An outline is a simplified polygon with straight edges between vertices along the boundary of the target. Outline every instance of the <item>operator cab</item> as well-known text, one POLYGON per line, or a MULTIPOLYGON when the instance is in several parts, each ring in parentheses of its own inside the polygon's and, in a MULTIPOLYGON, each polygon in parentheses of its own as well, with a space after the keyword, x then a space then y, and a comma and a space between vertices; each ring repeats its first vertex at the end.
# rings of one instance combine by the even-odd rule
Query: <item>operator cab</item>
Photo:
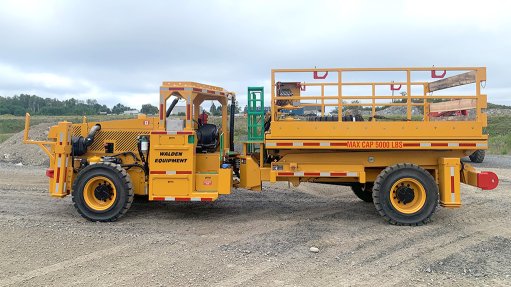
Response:
MULTIPOLYGON (((227 126, 228 113, 227 106, 229 99, 234 99, 234 94, 226 91, 222 88, 190 82, 164 82, 160 90, 160 110, 166 110, 165 120, 160 122, 160 127, 163 122, 166 132, 171 132, 187 130, 194 130, 196 137, 196 153, 210 153, 219 152, 221 148, 226 148, 230 148, 231 142, 226 140, 224 141, 220 138, 230 139, 229 135, 229 131, 225 130, 227 126), (221 121, 218 126, 210 120, 201 106, 206 100, 219 107, 217 111, 221 112, 221 121), (180 106, 185 112, 175 112, 180 106), (170 114, 181 116, 185 117, 177 119, 170 114), (184 102, 184 106, 177 104, 184 102), (221 142, 225 145, 221 147, 221 142)), ((160 118, 164 115, 160 114, 160 118)))

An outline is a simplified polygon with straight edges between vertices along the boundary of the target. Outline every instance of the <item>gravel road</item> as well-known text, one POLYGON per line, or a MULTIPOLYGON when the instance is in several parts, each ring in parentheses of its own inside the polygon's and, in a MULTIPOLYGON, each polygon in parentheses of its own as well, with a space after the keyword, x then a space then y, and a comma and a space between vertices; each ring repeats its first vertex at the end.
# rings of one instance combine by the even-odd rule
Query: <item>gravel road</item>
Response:
POLYGON ((239 190, 213 203, 170 203, 136 202, 121 221, 113 223, 91 223, 81 218, 71 205, 71 198, 55 199, 48 196, 44 168, 0 164, 0 286, 67 286, 71 285, 98 286, 329 286, 364 285, 381 286, 400 285, 405 286, 440 285, 459 286, 476 285, 511 286, 511 198, 509 194, 511 183, 511 157, 488 156, 486 161, 476 167, 497 172, 502 182, 495 191, 481 191, 463 184, 462 191, 463 206, 458 210, 440 208, 429 225, 418 227, 389 226, 378 216, 373 206, 357 199, 348 188, 304 183, 300 187, 288 189, 286 184, 266 185, 261 193, 239 190), (318 247, 319 253, 311 252, 310 247, 318 247))

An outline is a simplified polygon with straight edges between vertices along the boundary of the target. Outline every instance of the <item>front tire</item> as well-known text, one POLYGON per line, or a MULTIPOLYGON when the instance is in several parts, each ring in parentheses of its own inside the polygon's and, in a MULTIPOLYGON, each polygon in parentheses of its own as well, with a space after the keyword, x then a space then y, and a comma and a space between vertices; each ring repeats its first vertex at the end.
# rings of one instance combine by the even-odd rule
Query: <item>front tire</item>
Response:
POLYGON ((373 193, 373 201, 376 208, 380 215, 388 222, 395 225, 422 225, 429 222, 438 205, 438 187, 432 175, 422 168, 416 165, 407 163, 403 163, 388 167, 379 174, 374 184, 373 193))
POLYGON ((86 167, 79 172, 74 182, 73 187, 72 198, 75 207, 81 216, 91 221, 96 221, 105 222, 114 221, 123 216, 129 209, 133 201, 134 193, 130 177, 124 169, 119 165, 111 163, 96 163, 86 167))

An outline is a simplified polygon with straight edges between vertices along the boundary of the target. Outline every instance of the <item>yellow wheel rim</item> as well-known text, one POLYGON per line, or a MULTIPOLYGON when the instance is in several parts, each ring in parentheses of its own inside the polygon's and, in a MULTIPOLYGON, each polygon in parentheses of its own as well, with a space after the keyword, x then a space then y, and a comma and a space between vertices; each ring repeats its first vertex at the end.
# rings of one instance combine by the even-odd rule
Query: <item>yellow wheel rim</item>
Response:
POLYGON ((393 207, 398 211, 405 214, 412 214, 418 212, 424 205, 426 201, 426 192, 423 186, 420 182, 415 179, 411 178, 403 178, 395 182, 392 187, 390 191, 390 200, 393 207))
POLYGON ((103 211, 109 209, 114 204, 116 197, 116 190, 115 186, 111 180, 103 176, 98 176, 90 179, 86 184, 83 191, 83 195, 85 202, 89 208, 99 211, 103 211))

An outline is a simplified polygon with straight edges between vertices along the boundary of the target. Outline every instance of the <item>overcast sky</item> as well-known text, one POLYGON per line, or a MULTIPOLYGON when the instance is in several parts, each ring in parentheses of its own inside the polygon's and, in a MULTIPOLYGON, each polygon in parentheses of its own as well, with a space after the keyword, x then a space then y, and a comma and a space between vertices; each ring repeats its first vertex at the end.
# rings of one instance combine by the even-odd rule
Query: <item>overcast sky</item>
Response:
POLYGON ((159 87, 162 81, 194 81, 217 85, 236 92, 242 106, 245 102, 246 86, 263 85, 269 89, 270 68, 354 67, 445 66, 485 66, 489 69, 485 91, 492 102, 511 105, 511 27, 510 6, 508 1, 285 1, 84 1, 1 0, 0 8, 0 96, 28 93, 44 97, 94 99, 111 106, 119 102, 138 108, 145 103, 157 104, 159 87))

